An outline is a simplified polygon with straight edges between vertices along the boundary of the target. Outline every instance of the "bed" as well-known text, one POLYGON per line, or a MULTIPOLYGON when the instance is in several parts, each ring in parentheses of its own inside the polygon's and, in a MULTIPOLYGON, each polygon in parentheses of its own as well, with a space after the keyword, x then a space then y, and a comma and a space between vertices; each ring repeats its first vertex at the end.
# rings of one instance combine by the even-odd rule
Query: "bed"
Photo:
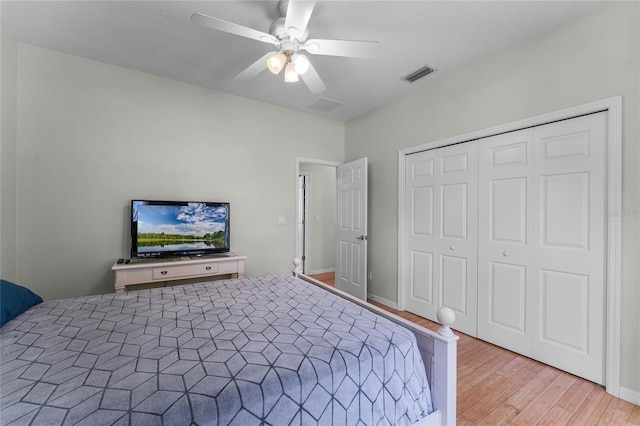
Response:
MULTIPOLYGON (((438 334, 417 326, 362 302, 350 300, 339 292, 299 273, 207 282, 147 290, 50 301, 35 305, 0 328, 0 422, 4 425, 23 424, 158 425, 346 424, 455 424, 455 356, 457 339, 445 323, 438 334)), ((444 322, 451 321, 445 311, 444 322)))

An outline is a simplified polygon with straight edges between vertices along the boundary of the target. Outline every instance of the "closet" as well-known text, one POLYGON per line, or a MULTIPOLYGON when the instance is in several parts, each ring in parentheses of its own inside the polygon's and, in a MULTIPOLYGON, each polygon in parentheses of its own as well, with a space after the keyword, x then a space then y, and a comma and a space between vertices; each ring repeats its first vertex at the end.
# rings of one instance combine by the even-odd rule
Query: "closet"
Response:
POLYGON ((606 189, 606 111, 570 119, 408 155, 405 168, 405 255, 401 265, 404 270, 405 306, 407 310, 435 321, 435 311, 443 305, 456 311, 455 329, 604 385, 606 189))

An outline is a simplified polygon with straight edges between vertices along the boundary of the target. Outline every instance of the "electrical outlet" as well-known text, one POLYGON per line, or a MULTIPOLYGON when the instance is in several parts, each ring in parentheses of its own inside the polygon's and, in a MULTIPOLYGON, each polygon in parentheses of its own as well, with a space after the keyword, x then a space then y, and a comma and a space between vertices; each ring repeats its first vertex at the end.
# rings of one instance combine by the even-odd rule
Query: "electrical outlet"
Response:
POLYGON ((368 275, 368 279, 371 281, 373 278, 372 271, 369 271, 368 275))

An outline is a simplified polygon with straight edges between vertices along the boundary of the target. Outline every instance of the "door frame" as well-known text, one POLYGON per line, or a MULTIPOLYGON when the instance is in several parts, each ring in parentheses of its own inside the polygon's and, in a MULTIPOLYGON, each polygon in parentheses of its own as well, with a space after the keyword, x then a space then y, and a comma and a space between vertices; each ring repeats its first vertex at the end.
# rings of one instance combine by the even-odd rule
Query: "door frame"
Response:
POLYGON ((309 251, 308 232, 308 209, 311 199, 311 174, 307 172, 298 172, 298 187, 296 203, 297 204, 296 225, 298 228, 296 234, 296 257, 302 260, 302 273, 307 273, 306 257, 309 251), (300 199, 300 177, 304 177, 304 180, 303 199, 300 199), (300 223, 300 219, 302 219, 302 236, 298 235, 300 223), (299 217, 301 212, 303 217, 299 217))
MULTIPOLYGON (((337 168, 338 165, 342 164, 342 162, 331 161, 325 160, 315 159, 303 157, 296 157, 295 191, 296 197, 295 201, 296 211, 295 215, 296 221, 295 248, 295 255, 298 259, 302 251, 302 247, 300 247, 300 240, 297 234, 297 225, 300 219, 298 206, 300 201, 299 199, 298 184, 298 177, 300 174, 300 165, 306 163, 317 165, 321 165, 326 166, 337 168)), ((306 244, 308 249, 308 242, 305 237, 306 244)), ((307 232, 307 228, 305 224, 305 232, 307 232)))
POLYGON ((620 397, 620 355, 621 255, 621 231, 622 215, 615 212, 621 212, 622 180, 622 96, 618 96, 522 120, 399 150, 398 159, 398 180, 399 184, 398 197, 398 292, 397 297, 399 310, 405 310, 405 275, 403 266, 406 258, 404 232, 406 228, 405 217, 405 165, 407 156, 418 152, 478 139, 593 113, 607 111, 607 180, 606 184, 607 192, 606 209, 608 222, 607 226, 605 267, 606 271, 605 338, 605 385, 607 393, 616 397, 620 397))

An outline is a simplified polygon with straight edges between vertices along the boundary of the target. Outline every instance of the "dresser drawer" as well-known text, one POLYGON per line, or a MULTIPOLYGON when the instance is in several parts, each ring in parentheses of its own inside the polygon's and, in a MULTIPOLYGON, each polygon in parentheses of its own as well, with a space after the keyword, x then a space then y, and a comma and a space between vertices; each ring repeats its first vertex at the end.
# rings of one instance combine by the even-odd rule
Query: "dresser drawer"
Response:
POLYGON ((183 278, 193 276, 207 275, 220 273, 218 263, 203 263, 201 264, 170 266, 153 268, 152 275, 153 280, 162 280, 183 278))
POLYGON ((229 261, 219 262, 219 272, 222 274, 238 273, 239 272, 238 267, 238 262, 234 260, 229 261))
POLYGON ((129 271, 126 273, 119 271, 117 274, 122 277, 122 282, 125 284, 133 284, 142 283, 150 281, 152 276, 151 271, 147 269, 148 270, 141 270, 129 271))

